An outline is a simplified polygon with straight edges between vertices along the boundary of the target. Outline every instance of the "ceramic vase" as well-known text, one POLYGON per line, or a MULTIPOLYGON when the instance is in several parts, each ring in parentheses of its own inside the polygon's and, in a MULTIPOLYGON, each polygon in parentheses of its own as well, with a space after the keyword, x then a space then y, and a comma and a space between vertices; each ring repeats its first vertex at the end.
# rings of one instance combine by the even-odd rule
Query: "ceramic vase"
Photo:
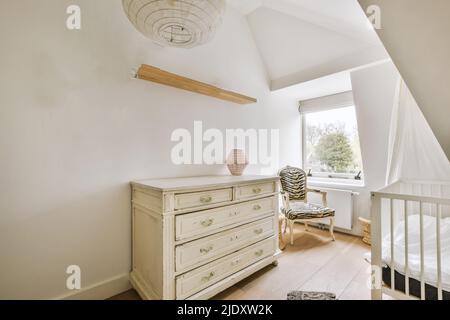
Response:
POLYGON ((233 149, 230 153, 227 159, 227 166, 230 172, 233 176, 242 176, 243 173, 245 169, 248 165, 248 159, 244 151, 245 150, 237 149, 233 149))

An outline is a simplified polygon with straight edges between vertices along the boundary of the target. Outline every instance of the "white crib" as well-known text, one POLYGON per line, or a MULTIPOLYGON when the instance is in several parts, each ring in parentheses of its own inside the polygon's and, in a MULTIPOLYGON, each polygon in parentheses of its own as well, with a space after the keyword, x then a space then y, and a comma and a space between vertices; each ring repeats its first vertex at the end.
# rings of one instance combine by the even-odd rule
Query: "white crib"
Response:
POLYGON ((372 299, 379 300, 386 294, 397 299, 435 299, 439 300, 450 299, 450 182, 401 181, 393 184, 377 192, 372 192, 372 206, 371 211, 372 253, 371 257, 372 271, 372 299))

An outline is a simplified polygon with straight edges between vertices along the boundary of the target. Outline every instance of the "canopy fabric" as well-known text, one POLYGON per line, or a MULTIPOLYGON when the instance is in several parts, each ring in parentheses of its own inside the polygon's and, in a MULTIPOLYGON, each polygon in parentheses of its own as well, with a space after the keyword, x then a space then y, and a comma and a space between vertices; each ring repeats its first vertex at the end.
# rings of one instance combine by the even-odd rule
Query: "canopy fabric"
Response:
POLYGON ((450 163, 443 150, 431 129, 414 98, 404 81, 400 79, 398 85, 393 110, 390 133, 387 174, 386 181, 388 185, 400 181, 450 181, 450 163))

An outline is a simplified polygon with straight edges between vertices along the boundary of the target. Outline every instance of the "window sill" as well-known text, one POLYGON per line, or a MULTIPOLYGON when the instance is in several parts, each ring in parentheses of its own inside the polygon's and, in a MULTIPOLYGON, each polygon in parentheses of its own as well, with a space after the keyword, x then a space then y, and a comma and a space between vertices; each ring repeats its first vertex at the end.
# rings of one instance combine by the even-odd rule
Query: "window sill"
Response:
POLYGON ((341 188, 345 189, 358 188, 362 188, 366 187, 364 181, 357 180, 341 179, 320 178, 316 178, 312 177, 313 178, 308 178, 308 185, 313 187, 334 188, 341 188))

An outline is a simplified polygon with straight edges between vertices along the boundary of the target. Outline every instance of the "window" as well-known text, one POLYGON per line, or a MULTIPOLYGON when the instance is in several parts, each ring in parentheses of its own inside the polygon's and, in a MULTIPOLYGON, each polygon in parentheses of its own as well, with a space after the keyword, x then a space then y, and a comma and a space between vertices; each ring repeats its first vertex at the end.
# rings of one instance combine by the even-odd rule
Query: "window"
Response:
POLYGON ((362 163, 355 108, 353 106, 323 111, 313 112, 303 114, 303 124, 304 168, 311 177, 342 179, 351 179, 362 180, 362 163))

